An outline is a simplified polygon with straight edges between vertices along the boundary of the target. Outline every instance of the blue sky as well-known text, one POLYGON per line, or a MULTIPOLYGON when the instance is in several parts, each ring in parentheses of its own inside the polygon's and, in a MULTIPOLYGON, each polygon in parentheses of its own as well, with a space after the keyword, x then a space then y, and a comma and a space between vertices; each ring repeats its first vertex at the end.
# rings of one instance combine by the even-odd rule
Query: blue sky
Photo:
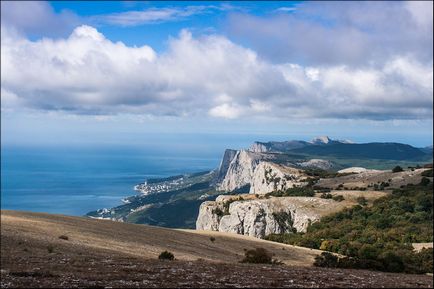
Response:
POLYGON ((187 136, 197 142, 227 142, 228 147, 240 147, 253 140, 309 139, 318 135, 352 139, 358 142, 381 141, 398 141, 420 146, 432 145, 433 129, 433 25, 432 2, 304 2, 298 1, 210 2, 161 2, 149 1, 111 2, 61 1, 39 2, 2 2, 2 80, 1 84, 2 110, 2 144, 22 145, 109 144, 127 142, 146 143, 153 139, 168 140, 164 135, 172 135, 170 142, 183 142, 187 136))

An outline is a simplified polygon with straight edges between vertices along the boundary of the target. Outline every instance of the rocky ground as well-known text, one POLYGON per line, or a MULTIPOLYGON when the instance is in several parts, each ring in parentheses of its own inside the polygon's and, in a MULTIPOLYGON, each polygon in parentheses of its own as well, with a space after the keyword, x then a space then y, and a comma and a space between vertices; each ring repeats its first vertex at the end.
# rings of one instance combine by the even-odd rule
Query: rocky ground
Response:
POLYGON ((60 252, 36 252, 30 253, 24 253, 12 256, 2 251, 1 288, 20 287, 24 288, 35 287, 97 288, 122 287, 255 287, 294 287, 301 288, 339 287, 343 288, 356 287, 386 287, 433 288, 432 276, 396 274, 356 270, 345 270, 308 267, 288 267, 284 265, 261 265, 213 263, 204 261, 164 261, 107 255, 91 252, 75 254, 60 252))

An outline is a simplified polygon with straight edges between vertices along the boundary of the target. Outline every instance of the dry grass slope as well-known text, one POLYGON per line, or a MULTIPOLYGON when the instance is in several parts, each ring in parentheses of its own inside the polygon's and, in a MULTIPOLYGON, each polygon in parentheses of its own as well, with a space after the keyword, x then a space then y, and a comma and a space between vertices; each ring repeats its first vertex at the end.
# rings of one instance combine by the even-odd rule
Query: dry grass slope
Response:
POLYGON ((38 213, 10 211, 1 211, 1 233, 2 237, 24 238, 30 240, 38 241, 56 246, 64 246, 66 242, 58 237, 64 235, 69 238, 67 245, 71 247, 79 247, 89 250, 103 250, 122 255, 155 259, 162 251, 167 250, 175 254, 176 259, 190 261, 200 259, 219 262, 236 262, 242 259, 245 250, 260 246, 265 248, 274 254, 276 258, 288 265, 299 265, 309 266, 313 264, 314 259, 321 251, 281 244, 233 234, 227 234, 215 232, 204 232, 197 234, 193 231, 168 229, 159 227, 122 223, 104 220, 99 220, 76 217, 38 213), (216 240, 212 243, 209 236, 214 236, 216 240))
POLYGON ((421 287, 425 288, 433 286, 431 276, 395 274, 357 270, 329 269, 306 266, 311 264, 315 255, 320 251, 280 244, 243 236, 214 232, 193 232, 182 230, 173 230, 148 226, 120 223, 109 221, 36 213, 9 211, 1 211, 1 288, 58 287, 75 288, 92 287, 96 288, 109 287, 154 287, 259 287, 343 287, 421 287), (249 248, 262 247, 274 253, 274 257, 283 261, 290 266, 280 265, 240 264, 244 248, 249 248), (165 250, 173 252, 177 260, 173 261, 156 260, 159 253, 165 250), (210 239, 211 235, 215 238, 214 243, 210 239))

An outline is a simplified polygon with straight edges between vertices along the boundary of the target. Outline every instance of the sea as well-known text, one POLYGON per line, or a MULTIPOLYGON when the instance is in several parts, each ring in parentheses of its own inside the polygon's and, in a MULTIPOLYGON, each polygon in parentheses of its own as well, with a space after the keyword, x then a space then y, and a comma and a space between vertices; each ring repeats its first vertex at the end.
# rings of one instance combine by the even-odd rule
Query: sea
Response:
POLYGON ((84 147, 43 147, 1 146, 1 209, 22 210, 80 216, 97 209, 104 208, 109 208, 122 204, 122 198, 136 194, 132 187, 150 178, 158 178, 181 174, 211 170, 218 167, 223 151, 217 151, 196 153, 192 151, 178 150, 160 150, 147 147, 100 146, 84 147))

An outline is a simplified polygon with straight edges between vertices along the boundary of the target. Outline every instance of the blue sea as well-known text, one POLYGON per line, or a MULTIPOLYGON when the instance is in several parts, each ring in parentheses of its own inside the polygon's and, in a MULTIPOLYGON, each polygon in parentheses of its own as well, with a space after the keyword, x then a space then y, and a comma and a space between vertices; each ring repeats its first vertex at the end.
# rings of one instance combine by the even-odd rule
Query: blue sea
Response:
POLYGON ((120 204, 123 197, 135 194, 133 187, 146 179, 214 169, 218 166, 223 151, 203 152, 186 151, 182 149, 174 150, 144 147, 97 146, 85 147, 30 147, 2 146, 1 157, 1 209, 7 209, 54 213, 80 216, 90 211, 102 208, 109 208, 120 204))

